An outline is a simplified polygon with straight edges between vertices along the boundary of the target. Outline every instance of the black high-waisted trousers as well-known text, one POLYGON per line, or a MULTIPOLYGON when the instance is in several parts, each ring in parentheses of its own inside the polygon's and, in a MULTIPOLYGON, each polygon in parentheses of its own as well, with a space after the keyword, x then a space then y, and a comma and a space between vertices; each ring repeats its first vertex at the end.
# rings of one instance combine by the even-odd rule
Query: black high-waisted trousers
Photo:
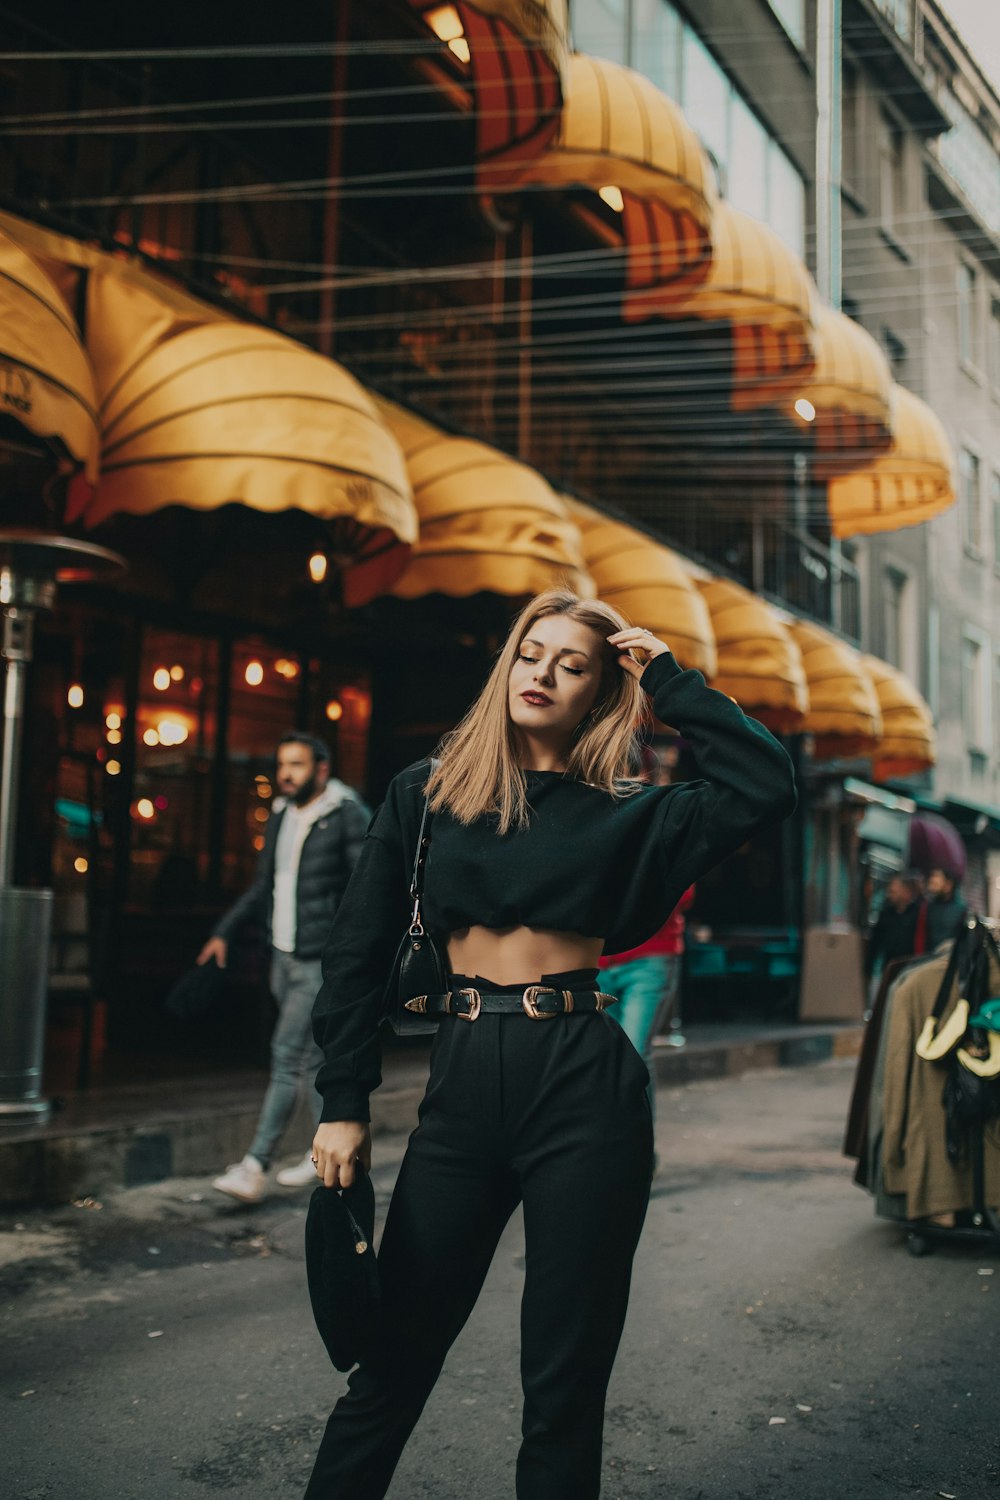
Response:
MULTIPOLYGON (((523 1015, 482 1015, 474 1023, 443 1017, 433 1043, 429 1082, 392 1197, 379 1255, 384 1311, 370 1353, 349 1377, 349 1389, 330 1416, 304 1500, 381 1500, 449 1349, 475 1304, 503 1229, 519 1201, 523 1204, 526 1262, 521 1312, 522 1442, 517 1461, 517 1500, 594 1500, 599 1494, 605 1396, 625 1317, 633 1257, 644 1218, 652 1170, 652 1134, 645 1065, 618 1024, 606 1013, 579 1013, 536 1022, 523 1015)), ((542 976, 557 988, 594 989, 594 970, 542 976)), ((499 986, 481 977, 452 976, 451 985, 519 991, 525 986, 499 986)))

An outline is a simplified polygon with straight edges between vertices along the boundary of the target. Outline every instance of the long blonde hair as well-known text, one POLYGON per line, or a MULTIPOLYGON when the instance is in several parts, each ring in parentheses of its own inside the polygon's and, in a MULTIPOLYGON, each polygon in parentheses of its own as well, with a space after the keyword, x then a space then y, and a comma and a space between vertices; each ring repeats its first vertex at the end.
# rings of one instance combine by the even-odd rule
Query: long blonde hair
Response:
POLYGON ((431 811, 446 809, 465 825, 488 813, 498 814, 498 833, 528 826, 529 813, 524 774, 517 761, 518 737, 508 706, 509 677, 526 633, 539 618, 562 614, 593 630, 601 644, 601 681, 593 707, 578 726, 567 761, 566 775, 621 797, 637 790, 637 784, 630 780, 635 762, 637 732, 650 715, 639 681, 618 664, 618 651, 607 643, 606 636, 629 627, 629 622, 613 608, 600 601, 584 600, 568 590, 550 590, 533 598, 518 616, 480 694, 456 728, 441 743, 438 762, 428 781, 431 811))

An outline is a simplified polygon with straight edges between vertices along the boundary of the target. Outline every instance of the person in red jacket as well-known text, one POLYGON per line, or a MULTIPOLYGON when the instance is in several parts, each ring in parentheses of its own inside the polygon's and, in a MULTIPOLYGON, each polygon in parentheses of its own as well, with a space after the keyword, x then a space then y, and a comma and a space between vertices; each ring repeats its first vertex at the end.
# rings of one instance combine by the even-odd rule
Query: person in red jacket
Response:
POLYGON ((688 888, 660 930, 643 944, 626 952, 599 958, 603 984, 619 997, 619 1004, 611 1013, 622 1027, 649 1070, 648 1098, 655 1119, 655 1078, 653 1056, 654 1039, 669 1018, 671 1024, 670 1045, 684 1046, 684 1039, 680 1032, 679 1002, 685 923, 684 912, 693 904, 694 886, 688 888))

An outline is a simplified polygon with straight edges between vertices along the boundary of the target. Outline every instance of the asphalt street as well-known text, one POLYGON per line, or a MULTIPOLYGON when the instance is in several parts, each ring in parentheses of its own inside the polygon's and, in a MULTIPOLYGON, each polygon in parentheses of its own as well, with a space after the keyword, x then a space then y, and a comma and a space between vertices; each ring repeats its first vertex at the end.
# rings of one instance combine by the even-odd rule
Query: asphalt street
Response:
MULTIPOLYGON (((659 1097, 659 1169, 636 1267, 629 1320, 608 1399, 603 1500, 883 1500, 917 1496, 978 1500, 1000 1493, 1000 1258, 951 1244, 920 1260, 908 1255, 899 1228, 877 1221, 839 1151, 853 1065, 834 1063, 664 1090, 659 1097)), ((327 1412, 345 1382, 328 1366, 306 1300, 301 1244, 307 1194, 280 1190, 258 1208, 231 1207, 202 1180, 174 1180, 104 1201, 0 1217, 4 1500, 292 1500, 301 1496, 327 1412)), ((390 1500, 511 1500, 519 1424, 517 1321, 524 1248, 516 1219, 501 1246, 479 1305, 457 1345, 397 1473, 390 1500)), ((374 1176, 383 1210, 405 1139, 381 1141, 374 1176)))

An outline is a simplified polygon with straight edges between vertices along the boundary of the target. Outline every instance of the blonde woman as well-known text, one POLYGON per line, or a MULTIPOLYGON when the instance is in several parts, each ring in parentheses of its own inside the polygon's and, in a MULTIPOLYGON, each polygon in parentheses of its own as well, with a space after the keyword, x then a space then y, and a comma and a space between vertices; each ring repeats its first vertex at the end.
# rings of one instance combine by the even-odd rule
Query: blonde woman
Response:
POLYGON ((630 950, 658 930, 687 887, 767 821, 786 817, 796 798, 789 759, 771 735, 694 672, 680 670, 666 644, 605 605, 557 590, 538 596, 521 612, 477 701, 443 747, 435 769, 426 760, 398 774, 372 824, 328 941, 313 1027, 326 1058, 316 1081, 324 1105, 313 1148, 319 1178, 329 1187, 351 1185, 357 1164, 370 1166, 369 1095, 381 1080, 377 1016, 390 962, 408 915, 409 874, 426 789, 433 818, 425 872, 424 919, 448 954, 450 993, 427 1003, 442 1019, 432 1047, 429 1083, 391 1201, 379 1256, 384 1309, 377 1336, 329 1419, 305 1500, 379 1500, 451 1347, 475 1304, 501 1233, 519 1202, 523 1209, 527 1259, 521 1315, 524 1410, 515 1484, 518 1500, 591 1500, 599 1494, 604 1402, 627 1307, 632 1261, 646 1209, 653 1158, 647 1068, 606 1010, 596 977, 600 954, 630 950), (629 780, 637 730, 650 715, 680 730, 694 749, 703 780, 659 788, 629 780))

